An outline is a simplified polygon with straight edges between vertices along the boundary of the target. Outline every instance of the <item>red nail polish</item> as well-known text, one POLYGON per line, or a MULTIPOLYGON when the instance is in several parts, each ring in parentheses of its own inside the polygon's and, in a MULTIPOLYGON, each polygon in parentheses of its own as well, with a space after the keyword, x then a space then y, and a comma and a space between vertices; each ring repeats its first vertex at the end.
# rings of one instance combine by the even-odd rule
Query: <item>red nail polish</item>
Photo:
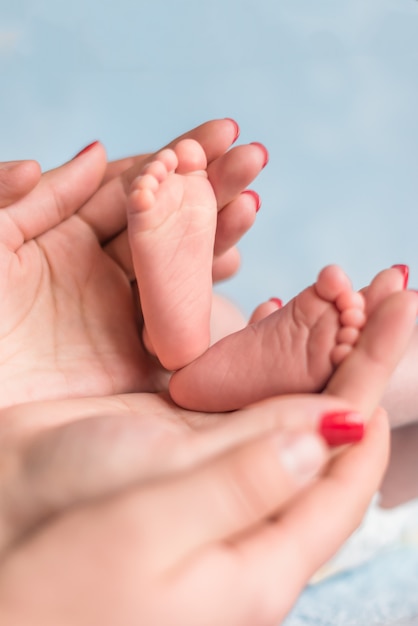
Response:
POLYGON ((272 302, 277 305, 278 309, 281 309, 283 306, 283 301, 281 299, 274 297, 273 297, 268 300, 271 302, 272 302))
POLYGON ((258 142, 252 142, 251 145, 257 146, 261 148, 264 154, 264 159, 263 166, 262 165, 263 169, 267 164, 269 160, 269 154, 267 150, 264 145, 258 142))
POLYGON ((407 265, 401 264, 396 264, 392 266, 392 268, 397 269, 401 272, 404 278, 403 288, 406 289, 407 285, 408 285, 409 275, 409 268, 407 265))
POLYGON ((245 190, 241 193, 246 194, 247 194, 254 198, 256 205, 256 212, 258 212, 261 206, 261 199, 258 193, 252 190, 245 190))
POLYGON ((321 435, 330 446, 336 446, 358 442, 364 437, 364 424, 363 419, 360 414, 349 411, 343 411, 341 412, 331 412, 324 415, 321 420, 319 426, 319 431, 321 435))
POLYGON ((78 157, 87 152, 99 143, 97 140, 96 140, 84 148, 73 157, 73 159, 74 159, 78 157))
POLYGON ((234 124, 235 128, 235 135, 234 139, 232 143, 235 143, 237 140, 240 134, 240 128, 238 124, 234 119, 230 118, 224 118, 229 121, 230 121, 234 124))

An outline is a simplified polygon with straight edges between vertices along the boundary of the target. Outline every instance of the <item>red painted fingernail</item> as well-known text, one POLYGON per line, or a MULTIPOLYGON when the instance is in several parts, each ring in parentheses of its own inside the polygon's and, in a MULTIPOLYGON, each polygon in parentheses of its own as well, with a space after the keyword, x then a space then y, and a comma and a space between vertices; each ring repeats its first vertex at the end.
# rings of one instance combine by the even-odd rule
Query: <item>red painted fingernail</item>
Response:
POLYGON ((349 411, 343 411, 341 412, 331 412, 324 415, 321 420, 319 426, 319 431, 321 435, 330 446, 336 446, 358 442, 364 437, 364 422, 362 416, 357 413, 349 411))
POLYGON ((258 212, 261 206, 261 199, 258 193, 252 190, 245 190, 241 193, 246 194, 247 194, 254 198, 256 205, 256 212, 258 212))
POLYGON ((264 157, 263 168, 266 166, 269 161, 269 154, 265 146, 262 144, 258 142, 252 142, 251 145, 257 146, 261 148, 264 154, 264 157))
POLYGON ((401 272, 404 278, 403 288, 406 289, 407 285, 408 285, 409 275, 409 268, 407 265, 403 264, 396 264, 392 266, 392 268, 397 269, 401 272))
POLYGON ((237 140, 240 134, 240 128, 237 122, 232 118, 224 118, 229 121, 230 121, 234 124, 235 128, 235 135, 234 139, 232 143, 235 143, 237 140))
POLYGON ((269 302, 272 302, 277 305, 278 309, 281 309, 283 306, 283 301, 279 298, 273 297, 269 299, 269 302))
POLYGON ((74 159, 87 152, 99 143, 100 142, 96 140, 84 148, 73 157, 73 159, 74 159))

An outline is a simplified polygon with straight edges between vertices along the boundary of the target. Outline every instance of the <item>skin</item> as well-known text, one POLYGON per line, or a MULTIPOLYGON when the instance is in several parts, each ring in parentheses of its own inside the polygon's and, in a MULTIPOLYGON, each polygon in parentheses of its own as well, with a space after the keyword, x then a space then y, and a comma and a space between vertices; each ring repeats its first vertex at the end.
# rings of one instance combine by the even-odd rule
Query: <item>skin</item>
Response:
MULTIPOLYGON (((221 266, 224 273, 232 269, 227 258, 237 259, 234 243, 251 224, 256 213, 250 195, 239 193, 256 175, 264 163, 265 154, 256 146, 240 146, 224 153, 236 137, 236 125, 230 120, 215 120, 190 131, 170 144, 174 146, 180 139, 193 137, 204 145, 209 163, 208 170, 209 178, 218 198, 218 208, 223 207, 218 216, 214 269, 221 266), (230 218, 240 216, 241 221, 230 218)), ((112 258, 130 280, 133 276, 132 262, 127 252, 126 215, 126 197, 132 181, 144 165, 154 155, 142 155, 105 164, 99 189, 82 208, 83 217, 112 258)), ((118 354, 115 361, 123 372, 130 369, 127 379, 112 372, 112 364, 108 370, 106 360, 89 367, 88 385, 85 375, 81 381, 74 366, 68 378, 65 365, 61 374, 53 373, 49 390, 59 381, 60 385, 53 387, 58 397, 69 390, 77 395, 84 391, 92 394, 100 392, 110 393, 130 390, 146 372, 143 382, 145 388, 158 389, 165 385, 165 376, 139 345, 138 352, 128 346, 137 342, 132 330, 132 318, 128 318, 124 333, 125 355, 118 354)), ((389 410, 391 422, 396 425, 416 420, 412 366, 416 358, 417 333, 415 333, 408 353, 395 374, 384 397, 384 404, 389 410)), ((34 188, 40 179, 40 167, 34 160, 1 164, 0 169, 0 207, 9 208, 11 204, 34 188)), ((223 329, 212 327, 212 335, 215 340, 245 325, 245 320, 222 298, 215 302, 215 308, 220 309, 219 319, 230 320, 223 329)), ((52 172, 43 176, 43 197, 54 197, 64 207, 66 190, 59 177, 52 180, 52 172)), ((19 384, 14 388, 19 401, 43 397, 45 386, 37 385, 36 372, 34 381, 24 391, 19 384)), ((66 323, 55 334, 61 338, 61 346, 50 345, 49 361, 56 350, 64 349, 71 340, 66 338, 66 323)), ((44 211, 44 228, 52 226, 58 218, 54 202, 49 202, 48 211, 44 211)), ((83 324, 76 341, 90 341, 90 349, 85 352, 86 359, 91 361, 96 346, 90 337, 85 338, 86 329, 83 324)), ((54 311, 47 308, 38 325, 34 321, 22 332, 26 340, 35 325, 37 332, 54 311)), ((253 321, 257 321, 276 308, 267 302, 256 311, 253 321), (256 315, 262 309, 262 315, 256 315)), ((30 210, 31 232, 32 237, 40 227, 38 212, 30 210)), ((24 298, 33 291, 33 284, 25 285, 25 280, 31 280, 30 274, 22 282, 24 298)), ((11 316, 16 317, 21 309, 21 301, 17 297, 11 316)), ((117 320, 124 321, 128 317, 127 310, 117 311, 117 320)), ((115 309, 109 297, 104 310, 115 309)), ((16 374, 10 371, 11 385, 16 384, 16 374)), ((117 273, 117 282, 125 281, 123 274, 117 273)), ((126 295, 126 281, 119 289, 126 295)), ((9 400, 3 397, 2 404, 13 402, 13 397, 9 400)), ((25 213, 20 212, 27 222, 29 208, 25 213)), ((39 354, 35 351, 35 359, 37 368, 39 354)), ((64 265, 63 276, 68 272, 68 267, 64 265)), ((102 319, 105 327, 108 320, 102 319)), ((28 367, 34 368, 34 361, 28 367)), ((73 266, 73 254, 70 261, 73 266)))
MULTIPOLYGON (((88 436, 84 402, 72 400, 67 412, 41 405, 39 412, 44 416, 43 426, 30 420, 18 406, 4 411, 2 423, 10 451, 26 431, 26 444, 17 457, 32 461, 32 465, 21 464, 23 471, 9 471, 6 483, 18 486, 17 493, 39 493, 39 505, 56 481, 55 493, 62 496, 53 516, 35 517, 11 536, 0 569, 0 604, 3 624, 279 624, 310 577, 327 560, 357 525, 378 485, 388 458, 388 424, 376 404, 414 329, 418 296, 410 292, 395 292, 375 306, 358 343, 334 374, 324 395, 273 398, 233 415, 230 422, 216 415, 207 424, 201 414, 177 413, 180 430, 175 434, 172 409, 166 406, 170 445, 162 447, 158 436, 151 443, 149 461, 137 462, 135 454, 120 454, 132 437, 116 437, 118 422, 126 430, 128 421, 115 421, 109 439, 109 430, 94 428, 90 431, 90 444, 79 448, 78 444, 88 436), (368 420, 372 414, 362 443, 344 450, 324 466, 329 456, 323 445, 317 446, 316 462, 308 469, 290 472, 285 463, 290 424, 293 436, 311 432, 311 443, 319 444, 315 432, 325 414, 348 409, 368 420), (123 483, 130 488, 114 493, 115 484, 110 485, 112 496, 103 491, 110 475, 125 457, 130 468, 119 473, 119 491, 123 483), (53 429, 73 425, 55 457, 46 453, 57 449, 53 429), (118 441, 116 456, 106 454, 118 441), (322 466, 322 475, 312 482, 308 482, 322 466), (42 480, 50 484, 46 492, 42 491, 42 480), (74 402, 80 403, 75 417, 74 402)), ((4 489, 1 497, 3 521, 11 511, 4 489)), ((161 405, 158 413, 164 424, 164 410, 161 405)), ((102 399, 101 413, 108 399, 102 399)))
POLYGON ((200 144, 189 139, 178 143, 174 150, 162 150, 133 183, 128 201, 128 231, 147 337, 147 344, 167 370, 183 369, 182 374, 173 375, 170 391, 176 402, 188 408, 204 410, 231 410, 259 399, 280 393, 319 390, 330 375, 330 367, 341 361, 355 342, 365 318, 363 297, 352 290, 350 281, 340 268, 331 265, 320 273, 315 283, 274 315, 259 324, 254 324, 236 336, 238 345, 231 345, 232 337, 225 337, 218 358, 210 359, 221 343, 206 352, 210 344, 210 322, 213 288, 211 275, 217 211, 215 195, 206 175, 206 156, 200 144), (281 384, 276 387, 262 387, 243 401, 242 389, 250 377, 239 356, 244 349, 253 374, 254 370, 267 379, 274 366, 280 374, 281 384), (214 388, 218 390, 226 385, 228 402, 213 404, 214 388), (234 385, 238 388, 239 403, 234 403, 234 385), (203 378, 203 391, 199 395, 199 383, 203 378), (295 362, 296 375, 289 374, 295 362), (214 372, 214 377, 208 379, 208 372, 214 372))
MULTIPOLYGON (((88 474, 88 454, 77 458, 84 426, 86 405, 79 405, 77 420, 58 459, 58 472, 47 466, 35 476, 36 482, 13 482, 29 476, 12 470, 19 459, 44 461, 51 457, 63 432, 39 431, 34 419, 34 406, 26 408, 27 440, 14 421, 2 440, 10 454, 10 485, 20 487, 22 495, 41 495, 25 521, 10 536, 0 571, 0 604, 5 624, 82 624, 130 623, 173 624, 174 615, 182 625, 201 623, 203 617, 211 624, 272 624, 283 618, 308 578, 328 558, 357 524, 380 480, 387 458, 388 431, 384 417, 378 412, 371 421, 364 441, 336 458, 318 481, 294 498, 301 483, 288 475, 283 464, 283 435, 271 434, 274 416, 282 415, 282 427, 299 415, 295 398, 267 399, 253 409, 251 424, 271 422, 268 437, 258 430, 255 441, 230 438, 228 445, 214 445, 202 455, 191 445, 192 458, 185 459, 181 446, 166 467, 148 462, 125 469, 117 488, 131 486, 128 492, 114 495, 115 483, 107 497, 104 491, 113 466, 104 464, 109 455, 97 454, 104 465, 93 465, 91 481, 78 482, 88 474), (56 517, 45 519, 42 512, 43 479, 56 478, 55 491, 61 498, 52 510, 56 517), (195 507, 196 497, 208 493, 216 499, 205 502, 210 513, 219 509, 220 515, 209 515, 204 508, 195 507), (100 603, 91 593, 93 583, 100 592, 100 603), (62 476, 70 477, 68 493, 63 488, 62 476), (85 502, 83 506, 64 513, 67 507, 85 502), (170 519, 170 533, 161 521, 170 519), (154 481, 156 472, 160 479, 157 486, 154 481), (175 505, 180 499, 186 507, 175 505), (98 501, 84 501, 101 496, 98 501), (254 484, 261 487, 254 493, 254 484)), ((370 416, 398 358, 409 341, 416 313, 415 295, 395 293, 382 307, 377 306, 357 347, 332 378, 327 391, 333 396, 308 396, 300 399, 306 413, 299 425, 307 430, 328 410, 349 409, 370 416), (387 332, 395 327, 396 340, 387 332)), ((5 496, 16 492, 15 488, 3 491, 1 501, 5 529, 9 529, 13 509, 5 496)), ((42 412, 45 423, 52 426, 57 415, 57 405, 50 413, 44 405, 42 412)), ((173 409, 168 406, 166 425, 172 429, 173 409)), ((192 422, 203 424, 202 414, 188 415, 192 422)), ((216 415, 213 430, 204 427, 203 434, 216 431, 216 415)), ((72 423, 75 417, 70 408, 68 418, 72 423)), ((6 411, 2 424, 8 424, 6 411)))
MULTIPOLYGON (((0 324, 0 374, 4 383, 0 392, 0 405, 5 406, 17 402, 75 396, 103 395, 135 391, 155 391, 166 386, 166 375, 156 361, 144 350, 139 337, 137 313, 132 296, 132 269, 126 235, 126 195, 132 181, 147 161, 138 158, 132 168, 102 184, 103 178, 109 176, 103 147, 98 143, 64 166, 45 174, 29 194, 0 211, 0 266, 5 279, 1 287, 3 314, 0 324)), ((265 153, 258 145, 239 146, 227 152, 236 135, 236 125, 230 120, 216 120, 190 131, 189 135, 198 138, 205 150, 208 161, 208 176, 214 189, 219 211, 216 239, 219 250, 214 262, 214 274, 227 275, 234 271, 232 260, 237 260, 234 243, 253 221, 256 211, 252 197, 240 193, 264 165, 265 153), (244 218, 238 225, 221 216, 242 211, 244 218)))
POLYGON ((9 553, 0 570, 0 603, 3 623, 58 624, 159 624, 261 624, 280 623, 310 576, 335 550, 359 521, 384 468, 387 451, 387 428, 380 416, 372 421, 364 442, 343 455, 329 469, 326 475, 295 500, 296 485, 283 469, 272 438, 248 444, 176 478, 160 481, 158 487, 145 486, 121 496, 99 501, 71 512, 40 530, 9 553), (255 494, 252 480, 245 481, 249 468, 256 484, 266 487, 255 494), (195 508, 195 502, 202 504, 199 494, 208 494, 203 506, 195 508))
POLYGON ((200 144, 191 140, 183 140, 172 150, 162 150, 133 184, 128 200, 128 233, 148 342, 161 363, 169 370, 178 369, 202 354, 210 346, 210 320, 213 285, 212 278, 212 264, 217 216, 216 197, 206 175, 206 156, 200 144))
POLYGON ((41 172, 39 164, 35 161, 25 160, 27 161, 20 161, 4 162, 0 163, 0 208, 4 208, 17 201, 29 193, 36 185, 39 181, 41 176, 41 172))
MULTIPOLYGON (((172 148, 183 139, 195 139, 204 149, 208 163, 207 174, 217 198, 218 212, 214 252, 213 275, 214 280, 221 280, 233 274, 239 268, 239 254, 234 246, 254 222, 256 207, 253 196, 242 192, 250 184, 267 162, 268 156, 264 147, 260 144, 249 144, 228 150, 239 134, 239 129, 234 121, 227 119, 207 122, 179 137, 165 147, 172 148)), ((132 260, 127 252, 126 213, 126 198, 132 183, 148 162, 154 158, 153 154, 118 161, 113 164, 110 171, 104 177, 112 184, 104 188, 83 210, 86 219, 93 224, 99 238, 108 252, 123 266, 130 277, 134 276, 132 260), (120 174, 114 180, 109 179, 113 174, 120 174), (132 165, 126 170, 126 165, 132 165)))

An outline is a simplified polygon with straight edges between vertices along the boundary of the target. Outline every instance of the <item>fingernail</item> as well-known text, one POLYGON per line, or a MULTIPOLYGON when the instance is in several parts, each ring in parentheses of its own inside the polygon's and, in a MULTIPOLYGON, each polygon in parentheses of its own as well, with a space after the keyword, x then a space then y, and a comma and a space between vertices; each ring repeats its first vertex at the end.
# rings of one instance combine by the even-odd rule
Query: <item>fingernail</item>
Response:
POLYGON ((97 140, 96 140, 84 148, 73 157, 73 159, 74 159, 84 154, 90 150, 99 143, 97 140))
POLYGON ((279 434, 274 437, 276 446, 278 447, 280 462, 287 473, 291 475, 300 484, 304 484, 316 476, 327 460, 327 455, 326 450, 322 442, 316 435, 309 433, 298 434, 298 433, 279 434))
POLYGON ((364 437, 364 420, 360 414, 350 411, 343 411, 341 412, 331 412, 324 415, 320 422, 318 430, 329 446, 336 446, 358 442, 364 437))
POLYGON ((264 145, 258 142, 252 142, 251 145, 257 146, 263 151, 264 155, 264 159, 263 166, 262 165, 263 169, 267 164, 269 160, 269 154, 267 150, 264 145))
POLYGON ((241 193, 246 194, 247 194, 254 198, 256 205, 256 212, 258 212, 261 206, 261 199, 258 193, 252 190, 245 190, 241 193))
POLYGON ((409 275, 409 268, 407 265, 403 264, 396 264, 392 265, 392 268, 397 269, 400 271, 404 278, 403 288, 406 289, 407 285, 408 285, 409 275))
POLYGON ((283 307, 283 301, 279 298, 273 297, 269 299, 269 302, 272 302, 277 305, 277 308, 280 309, 283 307))
POLYGON ((234 139, 232 143, 235 143, 237 140, 240 134, 240 128, 238 124, 234 119, 230 118, 226 118, 224 119, 230 121, 234 124, 235 128, 235 135, 234 139))

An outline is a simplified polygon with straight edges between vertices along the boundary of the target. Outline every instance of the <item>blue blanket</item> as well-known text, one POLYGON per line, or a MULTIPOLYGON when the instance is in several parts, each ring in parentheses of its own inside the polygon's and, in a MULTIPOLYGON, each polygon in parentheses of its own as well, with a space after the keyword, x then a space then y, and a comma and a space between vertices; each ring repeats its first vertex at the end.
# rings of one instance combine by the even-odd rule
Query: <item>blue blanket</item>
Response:
POLYGON ((309 586, 302 595, 295 608, 285 621, 284 626, 418 626, 418 546, 396 546, 378 555, 373 559, 351 570, 331 577, 318 584, 309 586))

